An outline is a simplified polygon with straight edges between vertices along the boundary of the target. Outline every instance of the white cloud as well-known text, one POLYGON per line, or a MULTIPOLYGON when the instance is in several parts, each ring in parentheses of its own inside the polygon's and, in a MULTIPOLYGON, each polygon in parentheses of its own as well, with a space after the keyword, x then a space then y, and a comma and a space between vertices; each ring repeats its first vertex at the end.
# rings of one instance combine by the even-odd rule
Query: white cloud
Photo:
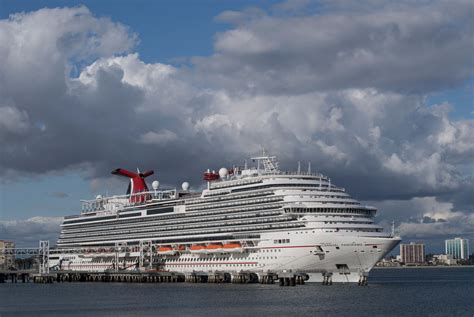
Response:
POLYGON ((197 121, 195 125, 195 129, 198 131, 208 132, 211 131, 211 132, 217 130, 228 127, 232 127, 233 125, 232 121, 230 120, 228 116, 221 114, 212 114, 214 115, 207 116, 202 119, 197 121))
POLYGON ((340 161, 346 159, 347 155, 341 151, 340 151, 336 145, 328 145, 321 141, 317 141, 316 143, 320 148, 323 153, 328 157, 333 158, 340 161))
POLYGON ((414 222, 408 223, 404 222, 399 225, 397 229, 398 233, 403 237, 408 238, 431 238, 436 237, 443 238, 455 236, 470 236, 474 235, 474 215, 472 214, 467 215, 463 214, 459 214, 451 217, 448 221, 436 222, 414 222))
POLYGON ((23 134, 28 130, 29 126, 29 119, 27 113, 16 108, 7 106, 5 107, 0 107, 0 139, 4 133, 23 134))
MULTIPOLYGON (((470 63, 474 43, 473 24, 470 13, 474 7, 470 1, 458 1, 454 2, 434 1, 427 3, 386 3, 376 6, 371 2, 362 2, 344 7, 328 4, 325 11, 314 14, 287 15, 283 14, 267 14, 243 20, 236 27, 217 36, 215 46, 218 53, 213 58, 201 60, 199 64, 204 74, 217 85, 245 91, 251 87, 254 91, 266 93, 298 93, 316 90, 360 88, 372 87, 386 91, 428 92, 441 88, 448 88, 454 83, 461 83, 473 74, 472 66, 464 67, 470 63), (222 69, 228 74, 222 79, 222 69)), ((235 13, 226 15, 241 21, 244 14, 239 15, 235 13)))
POLYGON ((469 237, 474 235, 474 214, 468 211, 464 212, 456 211, 452 202, 445 202, 437 200, 436 197, 416 197, 409 200, 391 200, 375 202, 375 201, 369 203, 376 206, 384 219, 394 220, 397 225, 397 234, 401 235, 406 241, 417 238, 437 238, 441 239, 454 236, 465 236, 469 237))
POLYGON ((17 247, 37 247, 39 240, 49 240, 51 245, 55 244, 60 232, 60 225, 63 219, 62 217, 34 217, 24 220, 0 220, 0 238, 15 241, 17 247))
MULTIPOLYGON (((12 15, 7 19, 0 21, 0 57, 2 61, 0 65, 0 70, 2 77, 1 83, 6 92, 22 94, 26 88, 31 89, 36 87, 35 92, 45 93, 60 83, 64 84, 65 64, 69 68, 82 61, 89 61, 93 58, 129 51, 136 44, 136 36, 130 33, 127 27, 121 24, 115 23, 106 18, 95 18, 87 8, 82 6, 71 8, 43 9, 28 13, 19 13, 12 15), (30 78, 24 78, 27 73, 30 78)), ((23 102, 22 107, 28 107, 23 102)))
POLYGON ((158 132, 150 131, 140 136, 140 142, 147 144, 151 144, 164 145, 170 142, 176 141, 178 138, 177 134, 171 131, 167 130, 162 130, 158 132))
POLYGON ((217 40, 215 45, 215 49, 224 53, 233 53, 256 54, 261 54, 275 50, 278 47, 267 38, 259 38, 257 34, 245 29, 235 29, 227 32, 223 34, 218 35, 217 40))
POLYGON ((165 81, 172 74, 176 73, 176 69, 172 66, 158 63, 152 64, 146 64, 140 60, 137 52, 129 55, 110 58, 104 58, 96 61, 90 65, 84 68, 79 77, 79 81, 84 84, 95 84, 97 73, 100 69, 106 69, 114 66, 115 65, 119 67, 123 70, 123 75, 122 82, 145 89, 149 89, 153 87, 149 83, 157 83, 165 81))

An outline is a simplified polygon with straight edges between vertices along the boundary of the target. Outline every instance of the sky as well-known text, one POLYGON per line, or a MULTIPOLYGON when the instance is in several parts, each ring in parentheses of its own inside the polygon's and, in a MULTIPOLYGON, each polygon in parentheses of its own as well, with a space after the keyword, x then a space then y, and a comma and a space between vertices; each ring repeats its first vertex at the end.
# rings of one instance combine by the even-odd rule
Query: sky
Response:
POLYGON ((324 173, 358 199, 379 209, 377 221, 387 228, 395 221, 397 233, 406 241, 424 241, 429 252, 442 252, 444 239, 460 236, 474 240, 474 4, 470 1, 356 1, 159 1, 0 1, 0 239, 14 239, 18 245, 33 246, 41 239, 56 240, 62 217, 80 211, 80 199, 89 199, 99 194, 123 194, 127 184, 109 174, 114 167, 152 169, 163 187, 178 187, 187 180, 195 190, 202 188, 201 171, 240 163, 259 152, 262 146, 279 158, 282 169, 295 170, 299 161, 312 163, 312 169, 324 173))

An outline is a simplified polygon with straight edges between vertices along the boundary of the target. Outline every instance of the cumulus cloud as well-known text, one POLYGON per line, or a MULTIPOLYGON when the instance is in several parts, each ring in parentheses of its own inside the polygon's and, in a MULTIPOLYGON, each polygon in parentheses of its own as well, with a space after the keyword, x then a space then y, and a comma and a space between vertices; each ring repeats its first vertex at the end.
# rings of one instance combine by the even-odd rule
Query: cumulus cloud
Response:
POLYGON ((474 46, 472 13, 473 5, 471 1, 431 1, 424 3, 397 3, 383 2, 379 5, 363 1, 352 4, 327 6, 325 11, 307 15, 274 15, 268 14, 239 23, 234 29, 218 34, 215 44, 216 53, 213 58, 200 60, 198 64, 214 83, 240 90, 268 93, 298 93, 316 90, 341 89, 354 89, 370 87, 385 91, 412 92, 427 92, 461 83, 473 74, 471 57, 474 46), (223 70, 228 76, 222 76, 223 70))
POLYGON ((0 136, 4 135, 13 134, 23 134, 28 130, 29 126, 29 122, 27 113, 25 111, 21 111, 16 108, 7 106, 5 107, 0 107, 0 136))
MULTIPOLYGON (((375 7, 325 4, 323 12, 305 14, 301 9, 305 2, 291 1, 275 8, 275 14, 256 8, 222 13, 217 20, 233 23, 229 30, 216 35, 214 55, 194 59, 191 67, 180 67, 159 63, 145 63, 133 49, 138 37, 122 24, 94 16, 86 7, 47 9, 14 15, 0 22, 0 136, 3 141, 0 158, 3 175, 16 171, 33 175, 74 168, 87 168, 94 184, 102 184, 113 167, 156 169, 162 183, 175 184, 184 180, 199 183, 202 170, 237 163, 258 152, 263 146, 280 157, 282 168, 295 168, 297 160, 312 161, 313 168, 330 175, 335 183, 343 185, 356 197, 384 207, 391 206, 403 216, 411 217, 402 210, 405 203, 424 212, 416 216, 420 228, 465 228, 474 207, 472 170, 474 119, 453 120, 449 115, 456 104, 427 105, 427 93, 458 85, 473 75, 472 59, 473 43, 472 3, 467 1, 393 4, 387 2, 375 7), (438 216, 424 209, 427 197, 450 206, 442 209, 457 217, 438 216)), ((399 228, 409 232, 415 222, 407 222, 399 228)))
POLYGON ((452 202, 439 201, 436 197, 416 197, 411 199, 398 201, 394 200, 379 201, 370 203, 376 204, 386 220, 382 220, 382 224, 388 229, 390 225, 390 220, 396 224, 396 232, 407 241, 417 239, 428 239, 437 244, 438 249, 442 246, 443 240, 455 236, 462 236, 468 238, 474 238, 474 213, 470 212, 466 212, 456 211, 452 202))
POLYGON ((178 137, 177 136, 174 132, 167 130, 163 130, 158 132, 151 131, 141 135, 140 140, 142 143, 149 144, 153 144, 164 145, 169 142, 175 141, 178 137))
POLYGON ((398 232, 402 237, 425 238, 430 238, 439 237, 443 239, 455 236, 473 237, 474 233, 472 229, 474 226, 474 216, 471 214, 467 215, 460 213, 447 220, 440 220, 436 221, 429 217, 425 218, 419 223, 411 223, 403 222, 398 227, 398 232))
POLYGON ((53 245, 59 236, 60 226, 63 219, 62 217, 33 217, 26 220, 0 220, 0 236, 1 238, 15 241, 17 247, 29 247, 36 246, 39 240, 49 240, 51 245, 53 245))

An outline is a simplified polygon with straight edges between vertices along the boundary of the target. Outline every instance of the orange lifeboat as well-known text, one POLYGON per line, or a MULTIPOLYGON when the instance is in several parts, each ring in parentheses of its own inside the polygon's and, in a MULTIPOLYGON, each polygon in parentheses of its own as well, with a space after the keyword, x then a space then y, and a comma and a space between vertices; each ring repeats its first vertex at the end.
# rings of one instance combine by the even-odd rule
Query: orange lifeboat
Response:
POLYGON ((182 252, 186 250, 186 247, 183 245, 179 245, 175 247, 174 250, 178 252, 182 252))
POLYGON ((207 251, 206 246, 202 245, 192 245, 190 248, 190 252, 193 253, 207 253, 207 251))
POLYGON ((161 255, 173 255, 177 252, 170 246, 160 246, 158 249, 157 253, 161 255))
POLYGON ((215 253, 222 252, 223 250, 223 244, 219 243, 215 243, 213 244, 208 244, 206 248, 209 253, 215 253))
POLYGON ((242 253, 243 251, 243 249, 240 243, 228 243, 223 245, 223 250, 224 252, 233 253, 242 253))

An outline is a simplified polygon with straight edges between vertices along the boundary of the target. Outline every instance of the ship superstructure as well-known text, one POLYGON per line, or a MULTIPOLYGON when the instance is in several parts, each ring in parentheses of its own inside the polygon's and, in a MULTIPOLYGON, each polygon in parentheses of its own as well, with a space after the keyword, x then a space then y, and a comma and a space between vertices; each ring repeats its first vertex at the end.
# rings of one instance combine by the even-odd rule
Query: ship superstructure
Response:
POLYGON ((65 217, 56 249, 49 262, 58 269, 87 271, 130 270, 142 268, 183 272, 225 272, 234 273, 249 271, 261 274, 284 272, 301 272, 309 274, 312 281, 321 281, 330 274, 334 282, 357 282, 361 276, 366 276, 373 266, 400 242, 400 238, 386 232, 373 222, 377 211, 374 207, 363 205, 346 193, 345 189, 335 186, 328 177, 310 170, 290 173, 280 171, 275 157, 264 155, 253 158, 257 166, 247 167, 221 168, 217 173, 209 170, 203 174, 209 186, 201 192, 190 192, 188 183, 183 183, 182 189, 160 190, 158 182, 153 182, 153 190, 148 190, 143 178, 154 173, 132 173, 118 168, 113 173, 131 177, 131 190, 125 196, 101 197, 83 203, 81 215, 65 217))

